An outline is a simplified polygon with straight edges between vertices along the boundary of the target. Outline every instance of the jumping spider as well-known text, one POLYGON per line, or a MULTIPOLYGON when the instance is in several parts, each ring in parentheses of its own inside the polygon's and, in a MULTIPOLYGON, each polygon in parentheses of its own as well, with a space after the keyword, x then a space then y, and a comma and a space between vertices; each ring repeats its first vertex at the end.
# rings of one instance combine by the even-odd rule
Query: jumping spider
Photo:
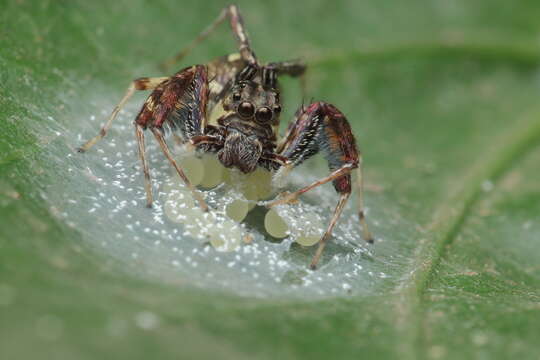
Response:
POLYGON ((351 193, 351 171, 357 169, 358 212, 364 239, 371 244, 373 240, 366 223, 363 207, 361 159, 350 125, 345 116, 334 105, 324 102, 316 102, 299 108, 284 137, 277 141, 281 110, 278 77, 284 75, 299 77, 305 73, 306 65, 297 60, 261 64, 252 49, 237 6, 231 5, 222 10, 217 19, 180 53, 163 64, 171 65, 180 60, 228 17, 234 35, 239 45, 239 53, 221 57, 206 64, 189 66, 168 77, 139 78, 133 81, 99 133, 79 148, 80 153, 86 151, 105 136, 117 114, 136 90, 153 90, 134 121, 135 133, 144 174, 147 206, 152 207, 151 179, 145 155, 144 130, 150 129, 165 155, 198 202, 203 210, 208 211, 208 207, 201 195, 189 181, 182 169, 173 157, 165 140, 165 134, 171 134, 179 141, 198 151, 214 153, 225 167, 238 169, 244 173, 252 173, 257 167, 261 167, 284 176, 292 169, 320 151, 327 160, 331 174, 293 193, 283 193, 275 200, 268 203, 268 207, 293 202, 302 194, 331 180, 340 197, 329 225, 321 239, 310 266, 316 268, 324 248, 341 213, 351 193), (208 123, 208 116, 216 106, 222 106, 225 114, 218 118, 215 125, 208 123))

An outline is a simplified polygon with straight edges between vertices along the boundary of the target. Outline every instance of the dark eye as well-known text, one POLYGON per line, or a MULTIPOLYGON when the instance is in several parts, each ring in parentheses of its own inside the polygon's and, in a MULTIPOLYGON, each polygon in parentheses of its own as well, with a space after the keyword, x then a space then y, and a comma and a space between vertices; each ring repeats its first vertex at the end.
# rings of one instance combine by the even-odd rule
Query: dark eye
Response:
POLYGON ((258 109, 255 116, 257 121, 262 123, 270 121, 272 118, 272 111, 267 107, 263 107, 259 109, 258 109))
POLYGON ((234 93, 233 96, 233 101, 238 101, 242 98, 241 97, 240 93, 234 93))
POLYGON ((276 113, 280 113, 282 109, 280 105, 276 105, 274 108, 274 112, 276 113))
POLYGON ((238 114, 244 118, 248 118, 254 115, 254 108, 252 104, 248 102, 243 102, 241 103, 240 103, 237 110, 238 114))

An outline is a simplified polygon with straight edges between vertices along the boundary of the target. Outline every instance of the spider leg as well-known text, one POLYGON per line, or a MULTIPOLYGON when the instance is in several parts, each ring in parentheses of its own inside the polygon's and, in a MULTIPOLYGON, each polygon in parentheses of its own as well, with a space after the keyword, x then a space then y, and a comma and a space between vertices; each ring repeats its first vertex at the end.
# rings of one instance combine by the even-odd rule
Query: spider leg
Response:
POLYGON ((302 97, 303 99, 306 94, 306 82, 305 73, 307 69, 307 65, 303 60, 299 59, 294 59, 283 61, 269 63, 264 67, 274 69, 276 70, 278 76, 285 75, 299 79, 300 86, 302 97))
POLYGON ((307 68, 307 66, 303 60, 299 59, 293 59, 289 60, 276 62, 273 62, 266 65, 266 67, 273 68, 278 72, 278 75, 287 75, 293 77, 298 77, 304 75, 307 68))
POLYGON ((152 193, 152 187, 150 174, 145 154, 144 130, 141 125, 135 124, 135 130, 138 147, 139 157, 142 163, 145 183, 145 189, 147 201, 147 207, 152 207, 153 200, 152 193))
POLYGON ((158 85, 146 100, 135 120, 140 155, 145 173, 147 197, 148 202, 150 206, 152 197, 151 193, 150 178, 144 157, 144 145, 142 131, 148 128, 152 131, 163 152, 186 186, 190 189, 204 211, 208 211, 208 206, 192 184, 174 158, 165 140, 164 133, 171 133, 175 139, 180 138, 182 142, 190 142, 191 138, 204 135, 207 127, 206 122, 206 111, 208 96, 208 80, 206 67, 202 65, 195 65, 182 70, 158 85))
POLYGON ((321 239, 319 245, 313 258, 310 264, 310 268, 314 270, 316 268, 327 242, 331 235, 332 231, 340 216, 344 207, 345 206, 350 195, 350 193, 344 193, 340 195, 340 198, 336 207, 328 228, 321 239))
POLYGON ((300 107, 296 112, 293 120, 289 123, 286 131, 284 136, 280 140, 276 148, 276 152, 280 154, 284 152, 285 148, 289 147, 293 141, 298 135, 302 131, 299 127, 299 120, 301 116, 305 113, 306 109, 303 103, 300 107))
POLYGON ((104 137, 109 129, 114 119, 115 119, 119 112, 136 90, 149 90, 153 89, 163 82, 169 78, 167 77, 156 77, 152 78, 144 77, 132 81, 127 90, 125 94, 121 100, 111 113, 107 121, 98 134, 89 140, 76 150, 79 152, 84 152, 88 150, 104 137))
POLYGON ((311 190, 316 187, 327 183, 331 181, 335 181, 345 176, 350 176, 351 170, 356 166, 353 164, 346 164, 334 171, 327 176, 314 182, 311 184, 292 193, 287 192, 280 194, 276 200, 274 200, 267 204, 268 207, 271 207, 282 204, 292 203, 296 202, 299 196, 311 190))
POLYGON ((166 69, 181 60, 199 44, 203 41, 228 17, 234 35, 239 45, 239 50, 242 57, 248 64, 257 64, 257 60, 255 54, 251 48, 249 40, 244 25, 242 17, 237 6, 233 4, 224 8, 216 19, 193 40, 193 41, 174 56, 164 61, 160 66, 162 69, 166 69))
POLYGON ((357 170, 356 184, 357 194, 357 204, 358 214, 359 220, 361 224, 363 232, 363 238, 370 244, 374 243, 374 239, 372 235, 369 230, 365 217, 364 202, 363 191, 364 193, 364 182, 363 169, 362 158, 360 155, 359 164, 357 170))
POLYGON ((200 206, 203 211, 208 211, 208 206, 200 194, 191 183, 181 168, 172 155, 161 131, 153 127, 151 130, 156 138, 164 154, 175 169, 180 177, 188 188, 190 189, 194 197, 199 203, 200 206))
MULTIPOLYGON (((261 67, 261 80, 262 84, 265 89, 274 89, 278 90, 277 95, 278 96, 277 100, 279 101, 279 95, 278 76, 287 75, 293 77, 298 77, 300 81, 301 93, 304 99, 306 91, 305 76, 304 76, 307 66, 303 61, 299 59, 294 60, 282 61, 269 63, 261 67)), ((279 129, 280 123, 279 118, 273 125, 274 132, 278 138, 282 138, 279 135, 279 129)), ((278 152, 282 150, 283 146, 278 148, 278 152)), ((249 67, 245 68, 249 70, 249 67)))
POLYGON ((353 169, 359 169, 358 190, 359 217, 363 228, 363 236, 366 241, 373 242, 373 238, 366 224, 363 206, 362 188, 361 157, 357 148, 356 143, 349 124, 346 118, 337 108, 330 104, 322 102, 316 102, 307 107, 299 109, 284 141, 280 146, 281 150, 278 154, 288 159, 288 163, 279 169, 275 176, 282 175, 317 153, 321 151, 328 162, 331 173, 327 176, 295 192, 283 194, 275 200, 266 206, 270 207, 279 204, 294 202, 302 194, 316 187, 326 183, 332 181, 335 189, 340 194, 340 198, 331 221, 319 244, 318 249, 311 264, 312 269, 316 267, 326 243, 352 191, 351 174, 353 169))

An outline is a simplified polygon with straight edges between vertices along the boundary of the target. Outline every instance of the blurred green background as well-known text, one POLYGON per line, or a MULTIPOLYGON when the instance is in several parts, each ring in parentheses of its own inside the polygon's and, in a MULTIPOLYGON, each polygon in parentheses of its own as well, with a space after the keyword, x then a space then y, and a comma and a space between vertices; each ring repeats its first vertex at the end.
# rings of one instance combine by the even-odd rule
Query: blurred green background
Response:
MULTIPOLYGON (((46 139, 33 131, 42 121, 68 128, 77 114, 90 114, 96 110, 82 96, 97 91, 116 100, 132 77, 161 75, 155 64, 175 53, 213 19, 226 3, 219 1, 58 1, 0 0, 0 325, 0 355, 1 359, 190 358, 324 359, 329 358, 474 359, 540 358, 540 115, 540 1, 466 0, 266 1, 239 2, 257 56, 268 61, 303 56, 311 66, 308 73, 308 95, 337 104, 349 116, 366 157, 368 206, 380 209, 379 225, 392 220, 390 215, 421 235, 405 239, 402 246, 410 250, 399 263, 396 277, 369 296, 338 297, 320 301, 264 300, 164 284, 134 276, 120 263, 86 248, 77 229, 61 221, 38 195, 46 183, 54 182, 55 168, 41 163, 59 142, 77 143, 75 139, 46 139)), ((188 61, 198 62, 234 51, 235 45, 226 25, 213 38, 198 48, 188 61)), ((286 113, 291 114, 301 98, 291 90, 286 113)))

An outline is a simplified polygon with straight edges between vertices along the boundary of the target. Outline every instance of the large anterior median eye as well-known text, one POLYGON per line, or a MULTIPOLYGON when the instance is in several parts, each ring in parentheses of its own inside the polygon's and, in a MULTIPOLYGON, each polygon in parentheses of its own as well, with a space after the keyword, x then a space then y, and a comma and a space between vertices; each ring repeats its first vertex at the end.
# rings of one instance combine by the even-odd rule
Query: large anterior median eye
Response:
POLYGON ((259 109, 258 109, 255 115, 255 117, 257 121, 262 123, 270 121, 272 118, 272 111, 267 107, 263 107, 259 109))
POLYGON ((254 106, 249 102, 243 102, 239 104, 237 111, 240 116, 244 118, 249 118, 253 116, 254 112, 254 106))

